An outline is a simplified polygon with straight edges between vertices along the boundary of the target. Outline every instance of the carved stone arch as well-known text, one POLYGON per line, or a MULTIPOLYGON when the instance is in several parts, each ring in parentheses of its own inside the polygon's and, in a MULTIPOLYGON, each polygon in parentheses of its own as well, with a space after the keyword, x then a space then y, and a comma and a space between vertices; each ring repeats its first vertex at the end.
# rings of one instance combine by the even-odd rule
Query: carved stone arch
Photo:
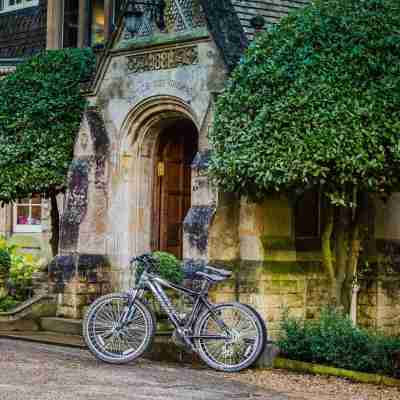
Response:
POLYGON ((179 98, 171 96, 154 96, 143 101, 134 107, 129 113, 122 124, 118 154, 118 160, 114 172, 118 177, 112 188, 112 196, 121 196, 112 201, 113 206, 110 215, 110 232, 117 230, 128 234, 118 248, 125 248, 126 257, 114 261, 121 265, 126 265, 128 255, 136 254, 151 250, 152 230, 152 213, 155 164, 158 140, 166 124, 170 121, 190 121, 196 129, 198 134, 199 126, 197 116, 189 104, 179 98))
POLYGON ((143 140, 149 132, 149 129, 157 123, 162 121, 166 118, 181 117, 185 117, 193 122, 199 130, 199 123, 195 113, 188 103, 178 97, 161 95, 151 97, 137 104, 129 113, 123 122, 121 130, 122 134, 121 136, 122 140, 121 147, 122 152, 128 150, 138 140, 143 140))

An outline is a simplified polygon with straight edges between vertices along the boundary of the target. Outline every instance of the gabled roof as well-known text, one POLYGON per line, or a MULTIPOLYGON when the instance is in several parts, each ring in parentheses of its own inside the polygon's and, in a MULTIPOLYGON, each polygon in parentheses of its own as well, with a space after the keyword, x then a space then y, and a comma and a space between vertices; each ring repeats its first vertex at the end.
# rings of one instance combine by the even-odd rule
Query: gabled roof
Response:
MULTIPOLYGON (((308 4, 311 0, 195 0, 202 6, 208 29, 220 51, 228 70, 232 70, 240 59, 249 42, 254 36, 254 29, 251 25, 252 18, 259 16, 264 17, 266 24, 278 22, 280 18, 285 16, 291 11, 295 10, 308 4)), ((108 54, 118 42, 124 30, 124 24, 123 11, 127 5, 127 0, 122 5, 120 15, 111 39, 106 45, 101 54, 98 65, 99 67, 92 81, 88 83, 84 88, 88 91, 93 90, 101 78, 103 67, 107 64, 108 54)), ((188 7, 192 4, 192 0, 174 0, 177 9, 188 7)), ((126 47, 120 47, 119 50, 127 48, 132 49, 136 45, 132 42, 126 47)), ((138 44, 142 50, 145 46, 143 42, 138 44)), ((158 40, 154 42, 158 45, 163 42, 158 40)), ((152 46, 151 41, 148 46, 152 46)))
POLYGON ((204 10, 209 29, 216 43, 220 50, 228 69, 232 70, 237 63, 248 44, 248 40, 242 26, 231 0, 200 0, 201 3, 204 10))

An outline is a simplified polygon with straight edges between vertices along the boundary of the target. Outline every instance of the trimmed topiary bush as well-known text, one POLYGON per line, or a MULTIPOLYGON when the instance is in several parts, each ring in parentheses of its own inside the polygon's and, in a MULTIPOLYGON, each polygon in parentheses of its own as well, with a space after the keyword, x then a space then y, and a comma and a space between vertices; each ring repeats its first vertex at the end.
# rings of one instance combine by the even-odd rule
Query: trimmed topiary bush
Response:
POLYGON ((16 71, 0 80, 0 199, 2 203, 10 203, 20 198, 29 197, 33 194, 41 194, 51 199, 52 203, 51 214, 53 235, 51 241, 53 253, 57 254, 58 242, 58 209, 56 205, 56 195, 65 190, 68 170, 73 157, 73 148, 75 140, 87 102, 80 89, 81 82, 89 79, 95 67, 95 58, 90 49, 62 49, 42 52, 26 60, 17 66, 16 71))
MULTIPOLYGON (((181 263, 175 256, 169 253, 165 252, 158 251, 153 253, 153 256, 158 262, 157 272, 161 278, 165 279, 173 283, 181 284, 184 278, 184 274, 181 263)), ((136 271, 136 283, 141 275, 143 271, 143 266, 139 264, 136 271)))
POLYGON ((214 124, 209 138, 214 150, 210 162, 210 175, 222 190, 261 199, 272 192, 288 193, 293 197, 308 189, 318 190, 324 200, 324 227, 322 237, 323 263, 332 283, 332 297, 338 305, 348 307, 354 271, 360 249, 363 216, 368 210, 367 193, 388 196, 400 187, 400 1, 392 0, 316 0, 304 8, 288 16, 258 35, 233 73, 224 92, 218 96, 214 124), (338 255, 333 263, 332 250, 338 255), (352 250, 348 251, 347 242, 352 250))
POLYGON ((394 355, 400 351, 400 337, 387 337, 383 333, 369 331, 365 329, 354 326, 351 320, 346 316, 332 309, 323 309, 319 320, 308 320, 304 321, 291 317, 285 311, 281 323, 281 336, 277 343, 285 357, 295 360, 314 363, 363 372, 386 374, 396 376, 396 361, 394 355))

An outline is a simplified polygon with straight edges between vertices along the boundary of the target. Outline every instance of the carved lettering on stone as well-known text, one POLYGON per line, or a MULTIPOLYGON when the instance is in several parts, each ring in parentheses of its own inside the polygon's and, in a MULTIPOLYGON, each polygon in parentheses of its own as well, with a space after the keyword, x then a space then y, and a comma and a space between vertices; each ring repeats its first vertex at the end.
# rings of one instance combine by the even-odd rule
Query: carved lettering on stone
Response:
POLYGON ((179 68, 178 67, 198 64, 199 57, 198 56, 198 46, 191 46, 189 47, 185 47, 153 52, 130 56, 127 57, 127 66, 130 73, 138 73, 150 71, 179 68))

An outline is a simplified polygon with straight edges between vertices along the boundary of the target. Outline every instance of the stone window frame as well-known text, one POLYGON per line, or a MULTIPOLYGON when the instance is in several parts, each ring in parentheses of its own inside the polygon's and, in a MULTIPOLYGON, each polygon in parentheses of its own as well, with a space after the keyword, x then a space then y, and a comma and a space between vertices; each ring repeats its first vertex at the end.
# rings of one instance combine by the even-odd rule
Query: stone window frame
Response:
POLYGON ((44 197, 40 196, 40 203, 33 203, 31 198, 29 198, 29 202, 20 202, 20 201, 13 203, 13 233, 42 233, 43 213, 43 198, 44 197), (41 224, 33 224, 29 223, 25 224, 18 224, 18 207, 29 207, 29 219, 31 219, 32 213, 32 207, 41 207, 41 224))
POLYGON ((0 14, 15 11, 20 9, 32 7, 40 5, 39 4, 39 0, 0 0, 0 14), (9 4, 12 2, 14 4, 9 4))

